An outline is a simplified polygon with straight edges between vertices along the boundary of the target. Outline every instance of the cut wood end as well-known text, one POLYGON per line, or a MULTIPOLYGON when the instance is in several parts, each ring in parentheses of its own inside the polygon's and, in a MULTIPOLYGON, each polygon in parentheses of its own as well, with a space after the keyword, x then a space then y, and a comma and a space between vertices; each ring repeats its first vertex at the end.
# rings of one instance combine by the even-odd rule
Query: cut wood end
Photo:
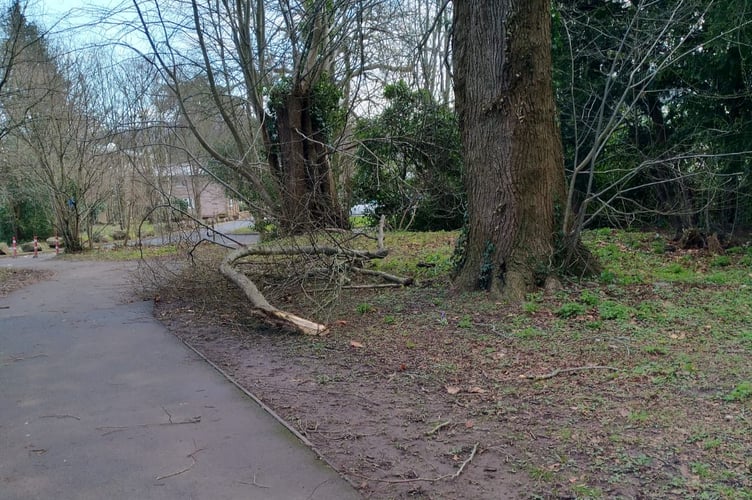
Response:
POLYGON ((275 309, 266 313, 283 320, 287 322, 300 332, 307 335, 314 335, 318 336, 325 335, 328 331, 328 326, 314 322, 287 312, 275 309))

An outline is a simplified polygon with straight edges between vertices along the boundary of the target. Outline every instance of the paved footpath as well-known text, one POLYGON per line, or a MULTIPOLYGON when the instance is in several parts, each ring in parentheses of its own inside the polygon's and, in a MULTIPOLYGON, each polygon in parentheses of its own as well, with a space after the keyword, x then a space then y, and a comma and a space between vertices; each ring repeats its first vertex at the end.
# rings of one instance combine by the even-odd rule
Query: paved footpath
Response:
POLYGON ((128 292, 126 264, 67 261, 43 257, 35 260, 0 258, 0 266, 31 267, 55 271, 53 279, 29 286, 0 299, 0 499, 114 500, 119 499, 241 499, 245 500, 346 499, 360 498, 356 491, 269 414, 174 337, 152 317, 152 302, 134 301, 128 292))

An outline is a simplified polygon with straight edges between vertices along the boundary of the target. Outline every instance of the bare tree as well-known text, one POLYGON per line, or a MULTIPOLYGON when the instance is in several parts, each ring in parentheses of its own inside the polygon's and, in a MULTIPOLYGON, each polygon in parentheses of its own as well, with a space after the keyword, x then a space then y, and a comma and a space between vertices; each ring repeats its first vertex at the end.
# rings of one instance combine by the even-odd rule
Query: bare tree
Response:
POLYGON ((358 74, 351 69, 362 61, 362 48, 370 19, 365 15, 374 2, 328 1, 270 3, 258 0, 205 3, 178 0, 173 2, 133 2, 139 22, 135 26, 148 42, 149 50, 140 50, 143 57, 157 67, 163 80, 175 97, 188 126, 211 158, 249 183, 258 196, 257 212, 277 218, 286 230, 295 232, 308 227, 345 227, 349 224, 340 203, 332 157, 337 136, 344 128, 344 119, 351 103, 344 100, 358 74), (213 104, 231 141, 219 146, 197 127, 197 116, 189 103, 199 97, 213 104), (199 75, 207 84, 197 97, 189 84, 199 75))
POLYGON ((82 250, 81 231, 88 231, 91 243, 92 227, 103 202, 109 195, 107 158, 115 151, 110 143, 111 133, 101 116, 100 95, 91 88, 89 78, 95 80, 102 75, 94 63, 98 58, 54 54, 53 49, 45 45, 44 50, 46 57, 33 63, 23 63, 16 66, 12 81, 17 94, 6 108, 9 117, 16 125, 12 131, 13 138, 26 147, 31 155, 17 159, 17 166, 25 168, 27 180, 45 187, 56 221, 56 225, 69 251, 82 250))

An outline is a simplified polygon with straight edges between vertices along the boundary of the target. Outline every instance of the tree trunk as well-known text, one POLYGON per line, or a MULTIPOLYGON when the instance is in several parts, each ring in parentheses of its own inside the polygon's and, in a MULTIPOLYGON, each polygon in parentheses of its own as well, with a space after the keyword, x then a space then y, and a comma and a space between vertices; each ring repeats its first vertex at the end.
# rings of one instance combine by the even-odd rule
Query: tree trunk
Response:
POLYGON ((338 202, 335 182, 329 159, 327 139, 312 113, 312 92, 297 85, 286 98, 284 104, 276 109, 276 125, 278 136, 279 157, 272 160, 281 162, 278 170, 282 187, 283 226, 288 232, 295 233, 309 229, 326 227, 349 228, 349 221, 338 202))
POLYGON ((518 300, 553 274, 557 237, 561 230, 558 210, 565 204, 565 185, 562 148, 552 87, 550 4, 549 0, 458 0, 454 6, 454 71, 456 107, 459 116, 466 174, 465 182, 468 195, 468 232, 464 254, 455 283, 461 289, 488 289, 518 300))

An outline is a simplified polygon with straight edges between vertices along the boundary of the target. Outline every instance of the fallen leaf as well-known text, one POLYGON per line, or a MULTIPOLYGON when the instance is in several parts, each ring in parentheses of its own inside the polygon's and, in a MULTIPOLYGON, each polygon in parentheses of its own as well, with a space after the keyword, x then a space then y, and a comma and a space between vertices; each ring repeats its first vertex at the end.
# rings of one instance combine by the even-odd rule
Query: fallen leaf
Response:
POLYGON ((455 386, 445 386, 445 388, 448 394, 450 394, 454 395, 459 393, 460 392, 460 388, 455 386))
POLYGON ((362 343, 354 340, 351 340, 350 342, 350 346, 356 348, 363 348, 364 346, 362 343))
POLYGON ((468 392, 476 394, 483 394, 487 392, 486 390, 479 387, 471 387, 468 391, 468 392))
POLYGON ((335 325, 340 326, 344 326, 348 324, 348 322, 344 320, 337 320, 336 322, 335 320, 335 325))
POLYGON ((474 422, 471 420, 469 420, 465 422, 465 427, 469 429, 474 427, 474 422))

